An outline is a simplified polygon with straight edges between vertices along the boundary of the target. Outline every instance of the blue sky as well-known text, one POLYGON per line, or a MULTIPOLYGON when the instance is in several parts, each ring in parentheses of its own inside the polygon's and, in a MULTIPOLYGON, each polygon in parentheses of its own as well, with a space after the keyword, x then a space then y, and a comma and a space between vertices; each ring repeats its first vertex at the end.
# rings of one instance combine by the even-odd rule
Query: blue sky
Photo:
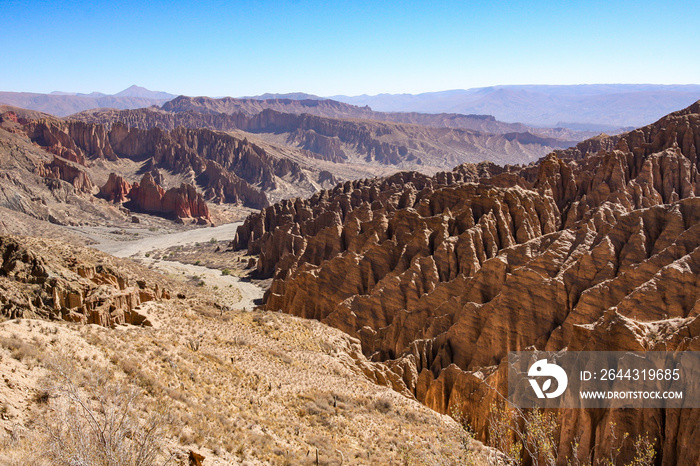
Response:
POLYGON ((700 83, 700 42, 698 38, 700 2, 696 0, 654 1, 409 1, 204 1, 200 2, 62 1, 47 2, 0 0, 1 61, 0 90, 41 92, 62 91, 115 93, 133 84, 177 94, 219 96, 301 91, 325 96, 339 94, 414 93, 505 84, 650 83, 667 84, 700 83))

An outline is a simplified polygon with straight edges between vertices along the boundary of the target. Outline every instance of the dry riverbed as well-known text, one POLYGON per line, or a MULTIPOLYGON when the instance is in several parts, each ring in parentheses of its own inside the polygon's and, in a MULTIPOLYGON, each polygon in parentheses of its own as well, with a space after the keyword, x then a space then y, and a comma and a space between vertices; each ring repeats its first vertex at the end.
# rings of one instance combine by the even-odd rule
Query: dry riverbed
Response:
POLYGON ((259 283, 250 281, 243 270, 249 259, 240 253, 224 252, 240 223, 237 222, 214 227, 192 229, 183 231, 154 231, 135 228, 128 230, 107 230, 94 229, 81 232, 95 242, 92 247, 118 257, 130 258, 179 281, 188 282, 207 288, 216 299, 217 303, 225 309, 251 309, 262 300, 264 290, 259 283), (201 257, 209 257, 209 260, 195 259, 201 249, 201 257), (220 252, 221 258, 215 261, 210 259, 220 252))

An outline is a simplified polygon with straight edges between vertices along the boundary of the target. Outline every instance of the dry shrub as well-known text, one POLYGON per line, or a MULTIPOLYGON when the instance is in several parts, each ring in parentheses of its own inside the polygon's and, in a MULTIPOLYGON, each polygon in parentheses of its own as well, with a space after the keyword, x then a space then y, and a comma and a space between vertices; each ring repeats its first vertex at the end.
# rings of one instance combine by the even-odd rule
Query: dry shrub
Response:
MULTIPOLYGON (((488 430, 488 444, 499 452, 497 459, 502 464, 517 466, 524 464, 555 466, 561 464, 569 466, 583 466, 592 464, 590 456, 582 460, 578 439, 571 443, 572 457, 560 458, 559 453, 558 433, 559 429, 556 414, 536 408, 523 410, 507 403, 493 403, 490 407, 488 430)), ((614 422, 611 426, 611 449, 604 458, 597 460, 596 465, 611 466, 621 465, 630 466, 652 466, 656 457, 655 440, 650 440, 648 435, 638 435, 632 439, 633 447, 633 457, 624 462, 618 457, 626 441, 630 439, 630 433, 624 433, 619 439, 615 432, 614 422)), ((463 447, 467 453, 475 436, 465 418, 456 411, 451 415, 464 427, 463 447)))
POLYGON ((280 359, 283 363, 287 364, 291 364, 293 363, 293 359, 288 355, 280 351, 275 350, 270 348, 269 352, 272 356, 280 359))
POLYGON ((94 367, 88 372, 77 373, 68 361, 62 360, 47 364, 51 372, 47 385, 52 397, 53 408, 47 415, 43 424, 42 454, 54 465, 148 466, 167 463, 169 459, 165 457, 162 448, 162 429, 165 424, 165 415, 157 410, 151 414, 141 417, 143 391, 126 383, 116 380, 105 369, 94 367))
POLYGON ((0 345, 10 350, 12 357, 17 360, 22 362, 39 361, 41 360, 41 355, 36 344, 29 344, 17 337, 12 338, 2 337, 0 339, 0 345))
POLYGON ((374 401, 372 405, 373 408, 383 414, 386 414, 391 411, 392 407, 392 401, 387 398, 381 398, 374 401))

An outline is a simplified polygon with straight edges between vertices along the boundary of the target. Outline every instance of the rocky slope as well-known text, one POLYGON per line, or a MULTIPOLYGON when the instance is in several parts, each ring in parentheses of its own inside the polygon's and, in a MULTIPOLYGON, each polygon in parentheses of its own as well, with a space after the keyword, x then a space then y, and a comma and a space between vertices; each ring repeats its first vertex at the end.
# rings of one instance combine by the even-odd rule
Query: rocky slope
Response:
POLYGON ((30 139, 50 152, 84 165, 87 159, 99 159, 115 160, 124 158, 140 162, 148 161, 149 167, 166 169, 179 174, 190 174, 192 180, 201 184, 208 197, 220 202, 240 203, 254 207, 259 207, 267 204, 265 196, 261 191, 275 189, 280 178, 303 179, 304 175, 298 165, 291 161, 270 156, 261 148, 235 137, 207 130, 187 129, 181 128, 171 131, 156 129, 147 131, 115 124, 108 131, 104 126, 76 121, 39 120, 30 122, 27 128, 27 134, 30 139))
POLYGON ((53 152, 47 151, 31 141, 27 136, 26 129, 29 121, 13 112, 6 112, 0 116, 0 208, 4 209, 2 222, 4 231, 21 232, 13 228, 25 222, 18 217, 32 218, 42 221, 60 225, 102 224, 122 220, 126 213, 119 209, 97 201, 93 195, 98 191, 88 168, 82 164, 85 155, 82 151, 76 152, 73 145, 56 145, 53 152), (59 152, 67 155, 71 152, 72 161, 55 154, 59 152), (11 211, 17 214, 8 215, 11 211))
POLYGON ((145 129, 154 128, 172 129, 179 126, 205 128, 222 131, 238 130, 253 133, 267 141, 304 150, 312 156, 338 163, 357 163, 415 169, 430 173, 466 162, 480 162, 486 159, 501 164, 512 163, 527 163, 538 159, 554 149, 570 147, 575 141, 535 135, 527 132, 511 132, 503 134, 493 134, 459 128, 441 128, 387 121, 330 118, 306 113, 302 114, 284 113, 268 108, 252 115, 243 112, 231 113, 216 113, 206 108, 202 109, 185 106, 183 110, 173 105, 157 109, 152 108, 135 110, 83 112, 70 118, 107 125, 120 121, 130 127, 145 129))
MULTIPOLYGON (((334 164, 310 156, 311 152, 273 145, 257 140, 253 142, 238 133, 231 135, 204 129, 187 129, 180 127, 173 130, 128 128, 120 123, 108 126, 71 120, 63 121, 37 112, 5 107, 0 115, 0 164, 4 170, 0 182, 0 206, 39 219, 62 225, 76 225, 93 222, 113 224, 112 220, 132 220, 129 211, 120 204, 131 200, 128 195, 133 184, 140 181, 146 172, 166 191, 175 190, 164 198, 168 206, 152 210, 168 217, 193 217, 209 221, 198 196, 211 204, 206 207, 217 221, 229 221, 240 208, 262 208, 272 200, 300 195, 307 196, 324 186, 332 186, 341 177, 374 175, 378 170, 344 163, 341 170, 330 172, 324 168, 334 164), (113 204, 100 203, 100 197, 113 204), (189 194, 187 186, 197 190, 189 194)), ((145 211, 138 204, 133 203, 134 210, 145 211)))
POLYGON ((230 136, 206 130, 189 130, 181 128, 168 132, 158 129, 147 130, 131 129, 121 124, 114 124, 110 130, 101 125, 72 121, 39 120, 29 123, 27 134, 31 140, 50 151, 84 164, 86 159, 104 158, 110 160, 125 158, 141 162, 149 160, 150 166, 169 170, 176 173, 189 174, 192 182, 199 182, 208 198, 221 202, 240 203, 253 207, 261 207, 268 203, 261 189, 274 189, 276 177, 302 175, 299 167, 289 161, 273 159, 258 147, 230 136))
POLYGON ((47 180, 52 179, 61 180, 69 183, 74 187, 76 192, 87 194, 92 194, 95 187, 85 168, 69 161, 61 157, 54 157, 51 163, 39 162, 36 169, 36 173, 43 178, 47 180))
MULTIPOLYGON (((490 403, 498 399, 491 387, 507 392, 505 358, 509 351, 530 349, 551 350, 700 350, 700 286, 696 279, 700 266, 700 202, 696 196, 700 187, 698 149, 700 145, 700 102, 616 139, 591 141, 568 153, 552 154, 529 167, 462 166, 430 178, 410 172, 385 179, 346 183, 303 200, 280 202, 248 218, 237 234, 232 246, 258 254, 258 274, 274 277, 264 308, 321 320, 360 339, 363 352, 372 360, 385 362, 395 374, 382 380, 442 413, 461 410, 484 439, 490 403)), ((581 452, 592 452, 594 462, 611 449, 610 424, 617 423, 618 432, 647 433, 656 440, 660 464, 696 464, 700 458, 693 444, 699 419, 697 410, 648 410, 629 411, 558 411, 560 455, 570 455, 573 438, 580 433, 581 452)), ((631 457, 632 445, 624 446, 623 455, 631 457)))
POLYGON ((0 255, 2 259, 0 270, 0 314, 6 318, 39 318, 97 324, 110 327, 118 324, 151 325, 146 316, 139 312, 140 304, 154 300, 169 299, 170 294, 163 286, 163 280, 152 274, 145 274, 131 263, 110 256, 52 240, 12 236, 0 236, 0 255))

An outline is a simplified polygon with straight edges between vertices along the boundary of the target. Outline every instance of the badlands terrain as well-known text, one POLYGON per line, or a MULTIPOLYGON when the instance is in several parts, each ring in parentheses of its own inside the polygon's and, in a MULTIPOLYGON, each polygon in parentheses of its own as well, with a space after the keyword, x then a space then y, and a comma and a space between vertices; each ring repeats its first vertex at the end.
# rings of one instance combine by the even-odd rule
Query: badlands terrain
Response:
MULTIPOLYGON (((700 145, 700 102, 655 123, 616 137, 601 137, 552 154, 529 166, 466 165, 429 177, 412 171, 380 179, 347 182, 303 200, 282 201, 250 216, 238 231, 232 246, 258 256, 257 275, 274 279, 264 298, 264 309, 319 320, 359 339, 365 356, 392 369, 388 385, 442 413, 461 412, 481 440, 487 440, 493 406, 507 390, 507 355, 509 351, 540 350, 674 351, 699 349, 698 254, 700 244, 698 152, 700 145)), ((554 434, 560 459, 590 453, 592 461, 604 461, 616 442, 612 429, 653 437, 659 464, 698 464, 698 409, 593 410, 557 410, 554 434)), ((621 447, 624 458, 631 459, 637 450, 631 442, 621 447)))
POLYGON ((700 102, 638 129, 607 137, 561 128, 537 128, 478 115, 386 113, 323 99, 213 99, 181 96, 148 108, 87 110, 64 118, 7 105, 0 110, 0 306, 4 321, 0 325, 0 455, 6 464, 109 464, 105 458, 116 454, 124 464, 300 464, 571 464, 602 463, 615 451, 617 464, 698 464, 698 409, 560 410, 543 412, 549 447, 521 455, 494 429, 500 416, 509 415, 501 399, 507 388, 505 356, 516 350, 699 350, 698 290, 700 102))

